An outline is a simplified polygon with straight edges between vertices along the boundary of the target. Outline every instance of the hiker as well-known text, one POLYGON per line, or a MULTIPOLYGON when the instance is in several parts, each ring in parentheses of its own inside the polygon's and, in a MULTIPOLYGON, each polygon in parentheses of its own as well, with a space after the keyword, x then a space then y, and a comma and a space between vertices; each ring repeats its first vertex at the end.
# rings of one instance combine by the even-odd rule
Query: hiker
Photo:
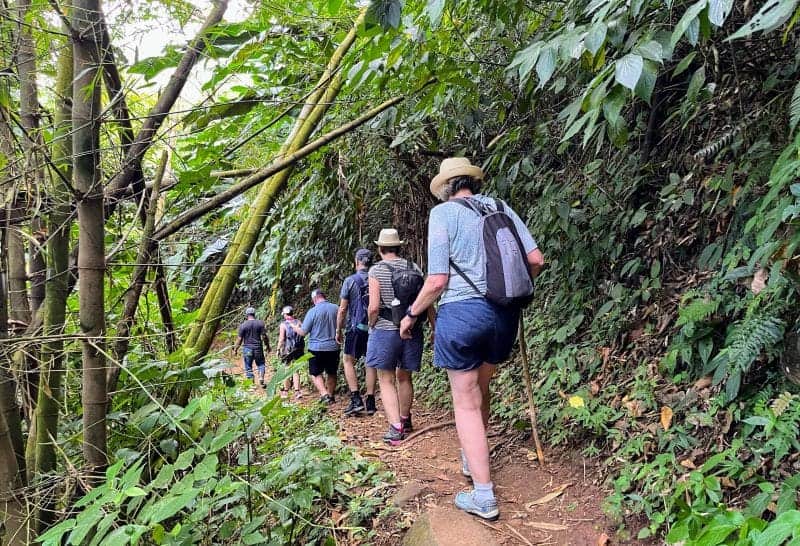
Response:
POLYGON ((366 401, 362 400, 358 385, 358 379, 355 365, 358 359, 365 357, 368 337, 368 315, 367 310, 369 302, 368 277, 368 269, 372 261, 372 251, 362 248, 355 252, 355 273, 344 280, 340 293, 339 311, 337 317, 336 341, 344 347, 343 355, 344 371, 350 394, 350 402, 343 414, 349 416, 364 412, 371 416, 376 412, 375 397, 375 389, 377 381, 377 373, 374 368, 366 367, 366 401))
POLYGON ((242 354, 245 373, 248 379, 254 379, 253 366, 254 362, 258 370, 259 382, 262 388, 266 388, 265 379, 265 371, 266 365, 264 347, 266 345, 266 352, 270 352, 270 345, 266 330, 265 323, 255 318, 256 310, 252 307, 248 307, 245 312, 246 320, 238 327, 237 338, 233 350, 233 354, 237 356, 239 348, 243 346, 242 354))
MULTIPOLYGON (((278 350, 278 354, 285 367, 291 367, 294 361, 301 357, 304 353, 304 340, 290 325, 300 326, 300 321, 293 317, 293 307, 289 305, 283 307, 282 312, 283 321, 279 325, 278 350)), ((285 379, 280 393, 283 398, 287 398, 290 385, 293 387, 295 400, 302 398, 302 393, 300 385, 300 377, 299 372, 295 371, 290 378, 285 379)))
POLYGON ((413 337, 412 330, 419 317, 440 295, 434 347, 434 365, 447 371, 452 394, 456 426, 461 448, 462 473, 473 480, 473 490, 456 494, 455 505, 460 509, 485 519, 497 519, 499 512, 491 481, 487 435, 489 415, 489 384, 497 365, 509 358, 516 336, 520 311, 533 296, 532 280, 542 270, 543 256, 526 226, 508 205, 479 193, 484 175, 481 168, 473 165, 465 158, 446 158, 430 185, 431 192, 442 202, 431 210, 429 224, 428 259, 428 276, 420 293, 402 320, 401 335, 405 338, 413 337))
MULTIPOLYGON (((399 326, 409 305, 413 302, 423 285, 423 273, 416 264, 399 256, 400 249, 405 242, 400 239, 396 229, 382 229, 375 243, 382 259, 369 270, 369 323, 372 329, 368 340, 366 366, 377 370, 385 415, 390 425, 383 439, 394 446, 404 439, 405 435, 413 430, 411 411, 413 392, 412 373, 420 370, 423 347, 423 337, 421 323, 413 329, 408 339, 400 339, 399 326)), ((431 325, 433 323, 432 308, 429 308, 431 325)))
POLYGON ((294 324, 288 324, 294 331, 302 337, 308 336, 308 348, 313 357, 309 360, 309 373, 318 392, 322 403, 329 405, 335 402, 335 392, 337 377, 339 354, 339 345, 335 338, 338 306, 327 301, 325 293, 317 288, 311 292, 313 307, 306 313, 301 326, 294 324))

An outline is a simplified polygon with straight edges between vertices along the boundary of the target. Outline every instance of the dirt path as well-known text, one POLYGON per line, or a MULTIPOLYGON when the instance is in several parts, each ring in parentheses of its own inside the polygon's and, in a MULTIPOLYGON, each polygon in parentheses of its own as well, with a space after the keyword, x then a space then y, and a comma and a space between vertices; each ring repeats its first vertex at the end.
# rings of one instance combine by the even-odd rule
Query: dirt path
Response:
MULTIPOLYGON (((484 525, 491 530, 497 542, 502 545, 553 544, 583 546, 604 544, 603 534, 611 534, 600 506, 605 495, 594 482, 595 473, 575 464, 557 460, 549 453, 544 468, 535 461, 535 454, 518 437, 495 434, 490 438, 493 476, 502 514, 499 521, 484 525)), ((456 433, 452 425, 436 429, 411 439, 409 444, 393 448, 383 445, 380 439, 387 426, 378 401, 378 413, 370 417, 345 417, 341 414, 347 401, 338 399, 329 412, 340 424, 342 435, 346 442, 357 447, 365 457, 378 458, 396 474, 401 495, 412 495, 419 485, 419 494, 404 504, 399 515, 382 526, 380 544, 390 545, 399 544, 406 527, 422 512, 436 508, 452 511, 452 499, 458 491, 468 488, 470 484, 461 474, 456 433)), ((415 430, 452 420, 451 414, 419 408, 413 414, 415 430)))
MULTIPOLYGON (((600 507, 605 494, 599 486, 599 471, 583 462, 560 459, 557 454, 546 452, 546 465, 540 466, 530 446, 518 436, 495 432, 490 437, 493 477, 501 510, 500 520, 492 523, 480 522, 500 545, 546 545, 605 546, 613 532, 600 507)), ((343 411, 348 401, 346 395, 339 394, 327 413, 339 423, 341 439, 357 448, 364 457, 378 459, 397 475, 396 491, 397 497, 406 497, 395 515, 380 523, 376 544, 380 546, 400 545, 406 531, 422 513, 433 510, 447 514, 452 512, 454 544, 459 544, 457 523, 458 515, 451 502, 457 492, 469 487, 470 482, 461 475, 455 426, 448 425, 430 430, 395 448, 387 446, 380 440, 387 427, 379 394, 377 399, 378 412, 372 416, 344 417, 343 411)), ((432 410, 419 405, 413 410, 414 430, 452 421, 452 415, 446 412, 432 410)), ((301 404, 316 403, 317 397, 306 383, 301 404)), ((231 359, 236 363, 230 371, 241 373, 240 359, 231 359)), ((259 387, 253 387, 255 393, 264 393, 259 387)))

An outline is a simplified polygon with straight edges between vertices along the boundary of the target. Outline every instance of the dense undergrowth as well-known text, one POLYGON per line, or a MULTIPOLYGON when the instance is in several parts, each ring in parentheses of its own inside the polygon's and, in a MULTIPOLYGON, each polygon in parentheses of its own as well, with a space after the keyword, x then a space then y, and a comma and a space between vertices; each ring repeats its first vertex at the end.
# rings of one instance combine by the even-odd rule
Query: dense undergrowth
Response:
POLYGON ((286 404, 275 392, 284 375, 276 374, 268 385, 266 397, 251 393, 252 384, 220 373, 212 364, 194 380, 203 384, 187 407, 162 406, 153 399, 140 405, 136 397, 150 398, 152 386, 145 383, 157 377, 138 367, 131 370, 141 388, 128 385, 125 396, 117 396, 114 418, 115 462, 106 472, 102 482, 74 503, 66 518, 38 539, 42 544, 109 545, 133 543, 167 545, 222 544, 256 544, 260 545, 370 543, 374 518, 386 507, 380 492, 393 477, 375 463, 367 461, 339 440, 335 424, 320 408, 286 404))

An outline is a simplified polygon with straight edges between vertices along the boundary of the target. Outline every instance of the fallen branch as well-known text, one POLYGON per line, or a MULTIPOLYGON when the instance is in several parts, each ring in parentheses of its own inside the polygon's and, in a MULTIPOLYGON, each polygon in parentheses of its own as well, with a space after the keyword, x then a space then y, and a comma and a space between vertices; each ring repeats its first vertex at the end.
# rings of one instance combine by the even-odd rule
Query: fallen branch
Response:
POLYGON ((414 432, 405 438, 401 446, 405 446, 412 440, 420 436, 429 432, 449 426, 453 425, 454 427, 455 423, 454 419, 449 421, 443 422, 427 426, 419 430, 414 432))
POLYGON ((404 100, 405 96, 399 96, 386 101, 352 121, 329 132, 253 174, 240 182, 219 193, 212 198, 181 214, 167 224, 159 228, 154 235, 153 240, 161 241, 227 202, 299 161, 325 145, 345 134, 357 128, 388 108, 395 105, 404 100))

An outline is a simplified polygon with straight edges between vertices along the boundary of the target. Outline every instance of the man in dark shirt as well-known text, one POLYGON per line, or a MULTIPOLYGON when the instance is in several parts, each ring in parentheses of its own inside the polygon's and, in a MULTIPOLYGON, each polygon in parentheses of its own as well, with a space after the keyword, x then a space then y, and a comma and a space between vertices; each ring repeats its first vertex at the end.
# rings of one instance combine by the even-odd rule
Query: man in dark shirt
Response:
POLYGON ((260 384, 262 388, 266 388, 265 379, 265 357, 264 346, 267 352, 271 351, 268 336, 267 338, 265 323, 261 320, 257 320, 255 316, 255 308, 249 307, 245 310, 246 316, 246 320, 239 326, 237 339, 233 349, 234 355, 238 354, 239 347, 243 346, 243 355, 245 374, 248 379, 254 379, 253 366, 253 362, 257 366, 260 384))

